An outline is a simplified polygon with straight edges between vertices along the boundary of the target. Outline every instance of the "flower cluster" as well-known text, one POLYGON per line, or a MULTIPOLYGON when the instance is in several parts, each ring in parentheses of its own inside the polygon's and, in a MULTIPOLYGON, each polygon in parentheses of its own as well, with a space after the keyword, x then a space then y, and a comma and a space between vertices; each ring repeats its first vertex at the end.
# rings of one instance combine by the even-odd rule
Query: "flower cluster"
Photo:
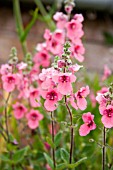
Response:
POLYGON ((18 62, 16 54, 16 49, 14 48, 12 48, 11 55, 12 55, 10 59, 9 60, 8 64, 5 64, 1 65, 0 69, 0 73, 2 82, 2 86, 5 91, 10 94, 15 90, 16 92, 17 90, 17 101, 12 106, 14 113, 14 117, 18 120, 24 118, 26 118, 28 125, 31 129, 34 129, 38 127, 39 123, 40 120, 43 119, 43 115, 41 114, 37 111, 32 108, 36 108, 40 106, 40 91, 38 87, 38 70, 34 72, 34 67, 31 68, 33 69, 28 70, 29 68, 29 64, 30 56, 29 54, 27 59, 27 57, 25 58, 29 61, 27 62, 18 62), (28 101, 28 104, 26 106, 23 104, 21 103, 25 103, 24 100, 28 101), (29 103, 30 110, 27 109, 29 103), (16 63, 15 61, 16 59, 16 63), (37 98, 37 102, 36 100, 37 98))
POLYGON ((65 41, 67 40, 70 42, 71 48, 71 57, 75 58, 77 61, 82 62, 84 61, 84 57, 85 49, 82 43, 81 38, 84 34, 83 30, 82 29, 83 16, 80 14, 75 14, 71 20, 69 16, 69 15, 73 7, 73 3, 69 3, 71 4, 66 5, 66 9, 67 15, 62 13, 63 12, 56 12, 56 14, 54 14, 53 19, 55 20, 56 24, 56 28, 54 32, 52 32, 48 29, 45 30, 44 37, 45 41, 42 43, 38 43, 36 49, 37 52, 36 53, 33 60, 34 61, 34 65, 35 69, 36 67, 40 69, 40 66, 44 67, 48 67, 50 64, 50 59, 55 55, 61 56, 63 52, 63 46, 65 41))
POLYGON ((113 90, 112 91, 113 86, 111 83, 110 87, 105 89, 105 87, 103 91, 101 90, 98 94, 96 98, 97 102, 98 101, 99 105, 99 109, 101 116, 102 114, 102 118, 101 120, 103 124, 106 128, 112 128, 113 126, 113 94, 112 96, 113 90))

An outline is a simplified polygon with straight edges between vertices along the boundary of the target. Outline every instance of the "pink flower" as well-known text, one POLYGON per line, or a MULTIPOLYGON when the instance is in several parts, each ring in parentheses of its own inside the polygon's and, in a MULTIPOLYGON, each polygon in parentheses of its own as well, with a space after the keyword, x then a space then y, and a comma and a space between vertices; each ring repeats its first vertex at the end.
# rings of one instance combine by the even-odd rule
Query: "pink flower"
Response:
POLYGON ((104 74, 102 78, 102 81, 106 80, 111 74, 111 70, 109 69, 107 65, 105 65, 104 68, 104 74))
POLYGON ((62 44, 64 44, 65 40, 65 36, 64 31, 63 31, 59 29, 57 29, 53 34, 53 38, 57 41, 62 44))
POLYGON ((69 101, 71 105, 71 106, 77 110, 78 110, 78 107, 75 101, 76 100, 74 96, 75 95, 71 95, 70 99, 69 97, 69 101))
POLYGON ((41 51, 46 50, 47 44, 46 46, 46 42, 42 42, 44 43, 38 43, 36 47, 37 52, 38 51, 41 51))
POLYGON ((12 72, 12 66, 11 66, 7 64, 2 64, 0 69, 0 73, 3 75, 5 75, 12 72))
POLYGON ((64 95, 70 94, 71 93, 73 89, 72 88, 72 82, 75 82, 76 80, 76 78, 73 74, 69 73, 60 73, 58 74, 54 76, 53 75, 53 80, 55 83, 59 83, 58 84, 57 88, 60 93, 64 95))
POLYGON ((47 111, 52 111, 56 110, 57 106, 56 105, 58 101, 62 99, 62 95, 58 92, 56 88, 52 89, 47 90, 49 91, 41 91, 41 94, 44 99, 46 99, 44 103, 44 105, 47 111))
POLYGON ((68 20, 68 16, 66 15, 61 12, 56 12, 56 13, 53 17, 53 19, 57 22, 57 26, 59 29, 63 29, 64 28, 66 23, 68 20))
POLYGON ((26 115, 27 121, 28 119, 28 124, 29 128, 34 129, 36 129, 39 125, 39 121, 43 119, 43 115, 41 114, 36 110, 32 110, 26 115))
POLYGON ((22 104, 18 102, 15 102, 17 103, 13 105, 14 112, 14 116, 16 119, 20 119, 24 117, 25 113, 27 112, 27 108, 22 104))
POLYGON ((74 19, 78 21, 79 22, 83 22, 84 20, 84 19, 82 14, 75 14, 73 18, 74 19))
POLYGON ((92 105, 92 107, 95 107, 97 102, 96 99, 96 98, 93 92, 90 94, 90 98, 92 105))
POLYGON ((73 41, 71 42, 75 42, 75 39, 78 39, 82 37, 84 33, 83 32, 82 28, 82 24, 76 20, 72 19, 71 21, 66 24, 67 33, 67 37, 71 40, 73 41))
POLYGON ((47 164, 46 165, 46 169, 48 170, 52 170, 50 166, 47 164))
POLYGON ((104 109, 106 110, 103 110, 102 115, 103 115, 101 120, 104 125, 106 128, 110 128, 113 127, 113 106, 109 105, 104 109))
POLYGON ((94 122, 94 115, 93 115, 89 112, 84 114, 83 114, 82 118, 84 122, 84 124, 80 126, 79 132, 80 136, 85 136, 90 133, 90 131, 95 129, 96 128, 96 124, 94 122))
POLYGON ((13 74, 9 73, 7 74, 2 76, 3 86, 4 90, 6 90, 8 92, 12 92, 14 90, 17 83, 17 81, 16 74, 13 74))
POLYGON ((19 69, 17 70, 22 70, 27 68, 27 64, 23 62, 21 62, 15 66, 19 69))
POLYGON ((29 74, 30 79, 32 82, 38 80, 39 76, 38 78, 39 70, 39 65, 35 64, 29 74))
POLYGON ((76 94, 75 92, 75 97, 77 101, 77 106, 80 108, 78 109, 85 110, 87 106, 87 102, 85 98, 85 96, 86 98, 89 93, 90 93, 89 86, 85 86, 87 87, 82 87, 76 94))
POLYGON ((103 94, 109 91, 109 88, 105 87, 102 87, 101 90, 100 90, 96 93, 100 93, 103 94))
POLYGON ((106 98, 105 98, 104 94, 100 93, 98 93, 96 97, 96 99, 100 105, 99 104, 99 108, 100 114, 103 114, 103 110, 105 110, 107 103, 108 99, 106 98))
POLYGON ((38 64, 43 66, 44 67, 48 67, 50 63, 49 58, 50 60, 50 56, 46 50, 42 50, 44 51, 37 52, 34 57, 33 61, 38 64))
POLYGON ((51 39, 47 41, 47 49, 52 53, 55 55, 60 55, 62 53, 63 45, 60 41, 56 40, 56 38, 52 37, 51 39))
POLYGON ((39 79, 43 82, 41 84, 41 88, 46 90, 51 88, 54 87, 54 82, 52 80, 53 75, 58 73, 59 72, 52 67, 47 69, 42 69, 42 73, 39 74, 39 79))
POLYGON ((80 71, 78 70, 84 66, 76 64, 75 65, 71 65, 69 68, 69 72, 70 70, 73 74, 78 71, 80 71))
POLYGON ((66 14, 70 14, 73 8, 73 6, 71 5, 66 5, 65 7, 65 11, 68 13, 66 14))
POLYGON ((75 45, 73 44, 71 48, 72 53, 72 57, 73 55, 79 62, 83 62, 84 58, 84 56, 83 56, 85 52, 85 49, 81 41, 79 40, 77 40, 75 45))
POLYGON ((22 75, 20 77, 20 81, 17 86, 17 90, 18 89, 20 93, 19 92, 18 98, 28 98, 29 96, 29 81, 27 77, 22 75))
POLYGON ((32 107, 39 107, 40 105, 40 95, 39 90, 34 88, 30 88, 30 97, 29 95, 30 99, 30 103, 32 107))

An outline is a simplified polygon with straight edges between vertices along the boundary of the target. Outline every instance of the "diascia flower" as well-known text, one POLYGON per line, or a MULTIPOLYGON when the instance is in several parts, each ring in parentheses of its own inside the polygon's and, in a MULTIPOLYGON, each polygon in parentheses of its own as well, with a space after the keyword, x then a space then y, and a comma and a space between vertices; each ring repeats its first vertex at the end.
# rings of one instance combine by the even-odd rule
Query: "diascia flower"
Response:
POLYGON ((48 67, 50 63, 50 59, 49 61, 50 57, 50 56, 46 50, 42 50, 44 51, 37 52, 34 57, 33 61, 38 64, 43 66, 44 67, 48 67))
POLYGON ((75 82, 76 80, 76 78, 73 74, 69 73, 60 73, 58 74, 53 76, 53 80, 55 83, 59 83, 58 84, 57 88, 60 93, 64 95, 70 94, 71 93, 73 89, 72 88, 72 82, 75 82))
POLYGON ((17 79, 15 74, 8 73, 10 74, 4 75, 2 76, 3 86, 4 90, 6 90, 8 92, 12 92, 14 90, 17 83, 17 79))
POLYGON ((17 103, 13 105, 14 112, 14 116, 16 119, 20 119, 24 117, 25 113, 27 112, 27 108, 22 104, 18 102, 17 103))
POLYGON ((78 109, 85 110, 87 106, 87 102, 85 98, 85 96, 86 98, 89 93, 90 93, 89 86, 84 87, 80 88, 80 89, 76 94, 75 92, 75 96, 74 96, 77 102, 77 106, 80 108, 78 109))
POLYGON ((109 105, 104 109, 106 110, 103 110, 102 115, 103 115, 101 120, 104 125, 106 128, 110 128, 113 127, 113 106, 109 105))
POLYGON ((77 20, 72 19, 71 21, 66 24, 67 33, 67 37, 71 40, 73 41, 71 42, 75 42, 75 39, 78 39, 82 37, 84 33, 83 32, 82 28, 82 24, 77 20))
POLYGON ((65 25, 68 20, 68 16, 64 14, 61 12, 56 12, 56 13, 53 17, 53 18, 57 23, 56 24, 59 29, 63 29, 65 26, 65 25))
POLYGON ((62 95, 60 94, 56 88, 52 89, 47 90, 49 91, 41 91, 41 94, 44 99, 46 99, 44 103, 44 105, 47 111, 52 111, 56 110, 57 106, 56 105, 58 101, 62 99, 62 95))
POLYGON ((27 121, 28 119, 28 124, 29 128, 34 129, 36 129, 39 125, 39 121, 43 119, 43 115, 41 114, 36 110, 32 110, 26 115, 27 121))
POLYGON ((90 131, 95 129, 96 128, 96 124, 94 122, 94 115, 93 115, 89 112, 84 114, 83 114, 82 118, 84 122, 84 124, 80 126, 79 132, 80 136, 85 136, 90 133, 90 131))
POLYGON ((40 94, 39 89, 33 88, 31 86, 30 91, 30 97, 29 95, 30 99, 30 103, 32 107, 39 107, 40 105, 40 94), (37 100, 37 101, 36 102, 36 100, 37 100))
POLYGON ((81 41, 82 40, 76 40, 76 44, 73 44, 71 48, 72 53, 72 57, 73 55, 76 59, 77 60, 80 62, 83 62, 84 60, 84 56, 83 56, 85 52, 85 49, 81 41))

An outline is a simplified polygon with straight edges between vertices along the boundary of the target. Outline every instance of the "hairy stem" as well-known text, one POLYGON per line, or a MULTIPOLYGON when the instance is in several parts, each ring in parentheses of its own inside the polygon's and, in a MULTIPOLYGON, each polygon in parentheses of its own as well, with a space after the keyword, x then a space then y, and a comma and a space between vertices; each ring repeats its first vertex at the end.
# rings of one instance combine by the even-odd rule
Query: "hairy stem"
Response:
POLYGON ((8 140, 9 143, 10 141, 9 134, 8 121, 7 107, 8 103, 11 93, 9 93, 7 98, 6 101, 4 111, 5 109, 5 118, 6 132, 8 140))
POLYGON ((105 170, 106 160, 106 128, 104 126, 103 131, 103 142, 102 155, 102 170, 105 170))
MULTIPOLYGON (((54 121, 53 112, 51 112, 51 116, 52 124, 52 140, 54 144, 54 121)), ((55 148, 53 148, 52 150, 52 154, 54 166, 55 169, 56 165, 55 154, 55 148)))
POLYGON ((70 116, 70 123, 71 121, 70 128, 70 152, 69 163, 71 164, 72 163, 73 149, 74 136, 74 132, 73 125, 72 113, 67 103, 67 98, 65 94, 65 101, 66 107, 70 116))

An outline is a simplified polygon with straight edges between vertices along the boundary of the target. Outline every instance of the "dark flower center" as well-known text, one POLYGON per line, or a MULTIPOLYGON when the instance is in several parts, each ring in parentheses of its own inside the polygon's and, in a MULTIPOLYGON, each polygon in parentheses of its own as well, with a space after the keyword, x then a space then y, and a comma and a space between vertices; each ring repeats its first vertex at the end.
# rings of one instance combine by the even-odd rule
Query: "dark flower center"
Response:
POLYGON ((70 27, 73 31, 76 27, 76 24, 75 23, 71 23, 70 26, 70 27))
POLYGON ((11 76, 9 77, 8 78, 8 83, 10 83, 10 84, 15 82, 15 78, 11 76))
POLYGON ((93 121, 91 120, 90 119, 87 123, 88 128, 89 127, 93 125, 93 121))
POLYGON ((112 117, 113 113, 113 109, 111 107, 110 109, 106 109, 104 112, 104 114, 108 116, 108 117, 112 117))
POLYGON ((32 113, 31 118, 33 121, 37 119, 37 117, 38 117, 36 113, 32 113))
POLYGON ((50 100, 54 100, 52 101, 57 100, 58 96, 56 92, 54 91, 50 91, 52 92, 48 92, 46 98, 50 100))
POLYGON ((63 75, 65 76, 60 76, 59 79, 59 81, 63 83, 66 82, 70 82, 70 78, 71 77, 67 76, 63 75))

